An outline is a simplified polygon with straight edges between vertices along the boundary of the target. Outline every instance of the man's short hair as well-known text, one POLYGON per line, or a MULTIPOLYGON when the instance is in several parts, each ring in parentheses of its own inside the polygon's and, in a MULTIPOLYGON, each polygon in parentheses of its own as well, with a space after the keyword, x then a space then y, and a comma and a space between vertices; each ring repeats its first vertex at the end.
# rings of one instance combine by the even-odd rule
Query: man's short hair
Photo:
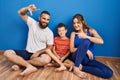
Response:
POLYGON ((50 13, 47 11, 42 11, 40 15, 41 16, 43 14, 48 14, 50 17, 50 13))

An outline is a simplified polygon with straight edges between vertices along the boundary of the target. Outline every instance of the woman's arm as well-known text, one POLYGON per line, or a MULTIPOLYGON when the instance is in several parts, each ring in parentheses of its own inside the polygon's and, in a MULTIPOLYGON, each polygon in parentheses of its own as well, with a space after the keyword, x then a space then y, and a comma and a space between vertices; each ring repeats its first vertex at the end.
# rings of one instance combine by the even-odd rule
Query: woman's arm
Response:
POLYGON ((86 38, 90 40, 90 41, 95 43, 98 44, 103 44, 105 42, 103 40, 97 32, 96 30, 92 29, 89 30, 92 36, 86 36, 86 38))
POLYGON ((74 42, 75 32, 72 32, 70 38, 70 52, 72 53, 76 51, 77 49, 76 47, 75 49, 74 42))

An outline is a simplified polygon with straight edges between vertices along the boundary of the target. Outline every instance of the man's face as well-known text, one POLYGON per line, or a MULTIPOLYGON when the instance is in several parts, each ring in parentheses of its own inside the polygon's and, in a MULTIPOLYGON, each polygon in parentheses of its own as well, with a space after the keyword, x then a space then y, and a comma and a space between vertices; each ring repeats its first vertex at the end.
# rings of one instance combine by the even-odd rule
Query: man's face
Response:
POLYGON ((39 22, 40 28, 44 29, 45 28, 47 27, 50 20, 50 15, 43 13, 39 18, 39 22))

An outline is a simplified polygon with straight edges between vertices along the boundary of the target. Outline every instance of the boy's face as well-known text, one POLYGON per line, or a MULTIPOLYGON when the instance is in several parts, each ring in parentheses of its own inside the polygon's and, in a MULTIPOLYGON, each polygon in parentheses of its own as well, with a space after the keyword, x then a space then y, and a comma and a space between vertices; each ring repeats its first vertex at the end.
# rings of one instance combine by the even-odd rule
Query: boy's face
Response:
POLYGON ((67 29, 66 31, 65 27, 62 27, 58 28, 58 33, 60 37, 66 37, 67 29))

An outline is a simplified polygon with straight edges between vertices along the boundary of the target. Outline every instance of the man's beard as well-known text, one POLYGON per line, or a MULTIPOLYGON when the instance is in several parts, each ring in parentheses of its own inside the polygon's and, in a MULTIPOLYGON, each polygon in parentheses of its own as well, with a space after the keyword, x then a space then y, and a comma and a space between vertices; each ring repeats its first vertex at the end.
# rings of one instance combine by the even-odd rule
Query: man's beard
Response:
POLYGON ((45 29, 48 25, 49 24, 43 25, 42 22, 39 22, 40 28, 45 29))

